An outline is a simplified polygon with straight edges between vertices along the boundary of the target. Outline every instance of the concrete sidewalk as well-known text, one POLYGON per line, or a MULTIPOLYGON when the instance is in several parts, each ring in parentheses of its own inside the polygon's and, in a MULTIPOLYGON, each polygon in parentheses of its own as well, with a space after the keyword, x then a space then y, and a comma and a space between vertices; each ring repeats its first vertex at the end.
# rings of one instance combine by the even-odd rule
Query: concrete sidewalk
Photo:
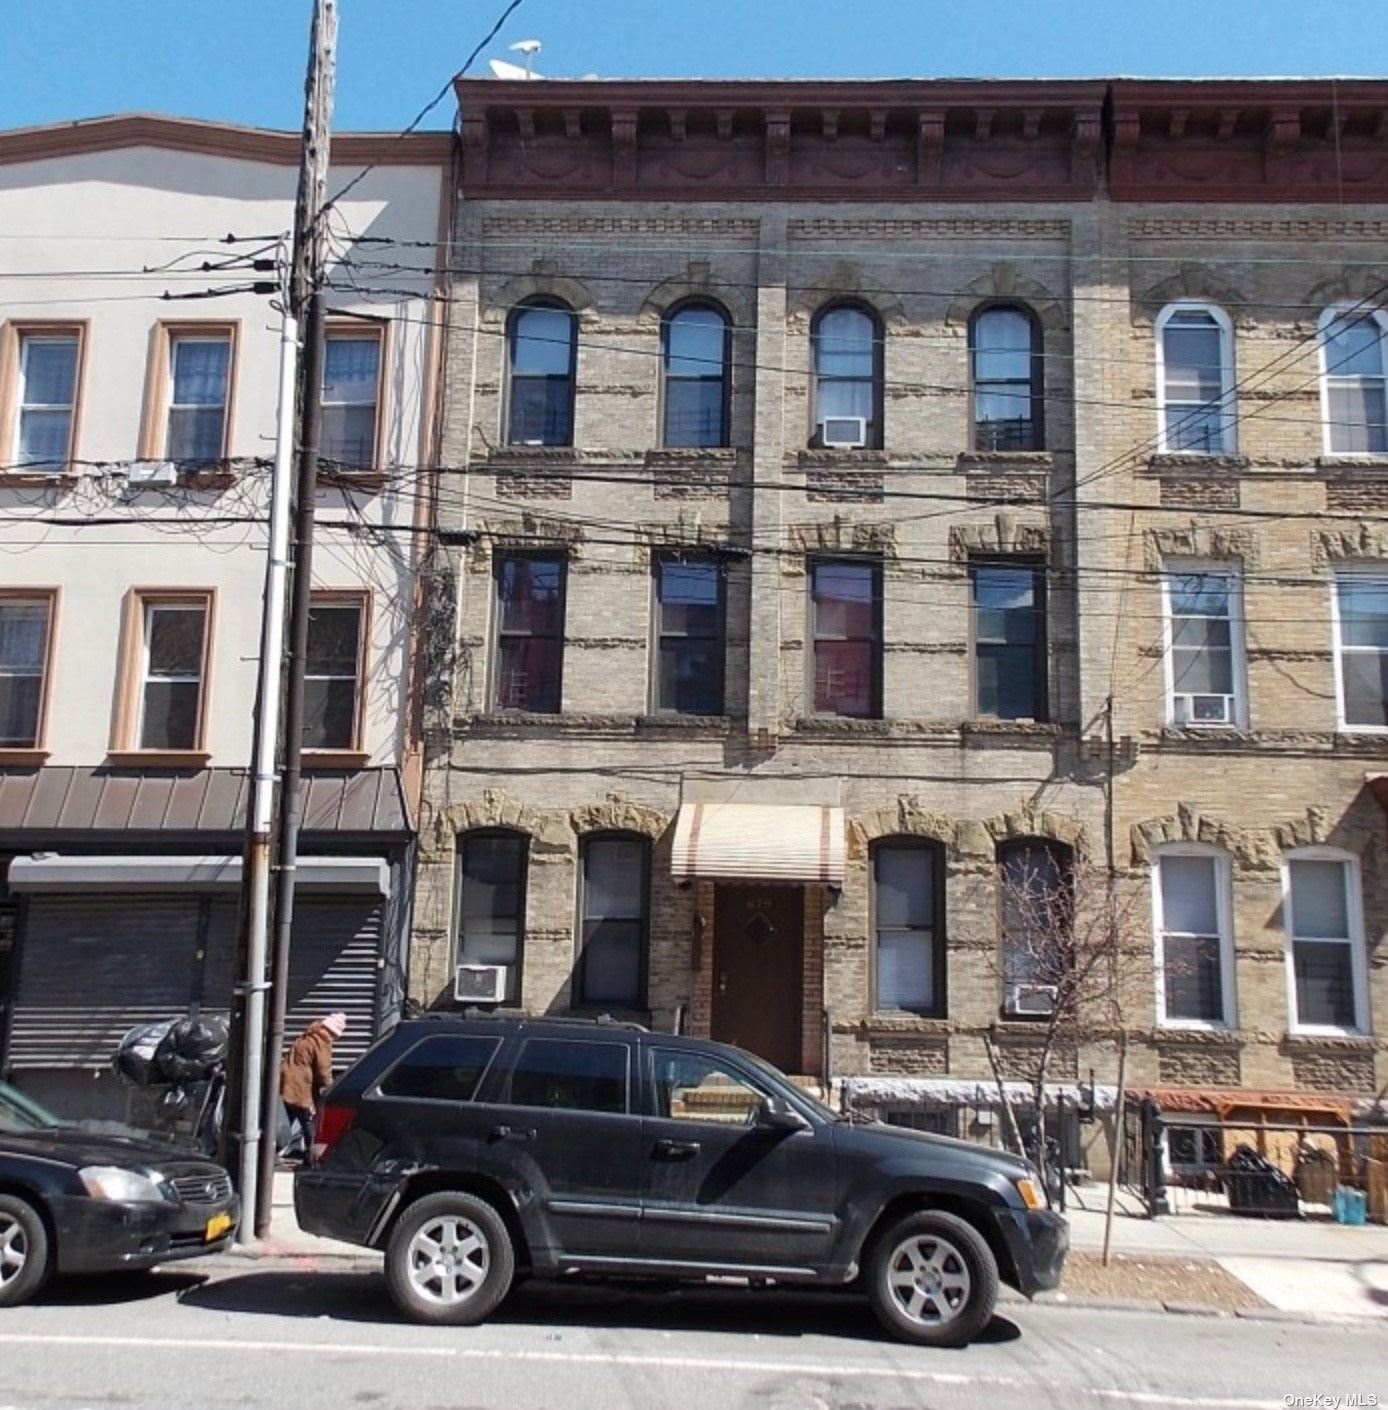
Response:
MULTIPOLYGON (((1148 1219, 1126 1209, 1115 1218, 1113 1252, 1133 1257, 1212 1259, 1274 1307, 1291 1312, 1328 1316, 1388 1317, 1388 1226, 1344 1226, 1318 1220, 1266 1220, 1191 1213, 1148 1219)), ((236 1255, 249 1258, 290 1258, 333 1263, 354 1258, 379 1267, 379 1253, 302 1232, 293 1215, 292 1174, 276 1173, 270 1238, 235 1247, 236 1255)), ((1070 1191, 1069 1221, 1073 1248, 1094 1253, 1102 1248, 1104 1227, 1103 1192, 1096 1186, 1070 1191)))
MULTIPOLYGON (((1346 1226, 1315 1218, 1281 1220, 1194 1213, 1148 1218, 1124 1211, 1114 1221, 1113 1252, 1138 1257, 1210 1257, 1275 1308, 1318 1315, 1388 1317, 1388 1225, 1346 1226)), ((1074 1249, 1101 1250, 1104 1232, 1103 1191, 1091 1186, 1068 1192, 1073 1202, 1067 1210, 1074 1249)))

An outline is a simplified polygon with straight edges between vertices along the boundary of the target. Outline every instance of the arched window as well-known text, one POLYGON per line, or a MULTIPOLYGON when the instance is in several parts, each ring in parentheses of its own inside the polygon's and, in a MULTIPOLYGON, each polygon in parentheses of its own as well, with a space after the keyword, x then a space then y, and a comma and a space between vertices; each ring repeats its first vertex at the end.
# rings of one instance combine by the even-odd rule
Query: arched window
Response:
POLYGON ((874 1003, 877 1010, 903 1010, 923 1014, 945 1014, 945 954, 942 850, 937 843, 914 838, 894 837, 877 842, 872 849, 872 899, 874 1003))
POLYGON ((1320 316, 1320 334, 1325 451, 1340 454, 1384 454, 1388 449, 1388 317, 1380 311, 1341 305, 1329 308, 1320 316))
POLYGON ((1225 454, 1234 452, 1234 369, 1232 324, 1223 310, 1208 304, 1181 302, 1165 307, 1156 321, 1160 448, 1165 452, 1225 454))
POLYGON ((516 308, 509 317, 507 338, 509 378, 507 442, 514 445, 568 446, 572 444, 577 321, 570 307, 556 300, 537 300, 516 308))
POLYGON ((878 448, 882 446, 883 329, 877 316, 858 304, 835 304, 818 311, 811 329, 814 376, 814 446, 864 446, 878 448))
POLYGON ((1153 876, 1154 910, 1157 943, 1158 1013, 1160 1023, 1172 1026, 1216 1028, 1235 1027, 1235 991, 1230 858, 1216 847, 1193 843, 1164 846, 1155 860, 1153 876))
POLYGON ((524 945, 525 901, 529 838, 525 834, 498 829, 463 833, 457 841, 453 918, 454 947, 458 968, 455 984, 455 997, 474 1002, 517 1002, 520 996, 524 945))
POLYGON ((585 838, 582 849, 581 928, 575 986, 575 1003, 582 1006, 608 1006, 629 1009, 641 1006, 644 996, 649 910, 649 843, 645 837, 627 834, 596 834, 585 838))
POLYGON ((1003 985, 1002 1012, 1009 1017, 1047 1017, 1053 1012, 1059 987, 1072 967, 1074 903, 1071 849, 1061 844, 1037 838, 1025 838, 1005 843, 998 851, 999 879, 1000 963, 1003 985))
POLYGON ((1284 923, 1287 934, 1288 986, 1291 1028, 1302 1031, 1347 1034, 1368 1032, 1369 1025, 1362 911, 1357 858, 1336 849, 1312 846, 1287 853, 1283 863, 1284 923))
POLYGON ((1042 351, 1038 324, 1028 311, 1018 306, 988 306, 975 313, 969 325, 973 418, 973 448, 984 451, 1030 451, 1043 449, 1042 351))
POLYGON ((709 303, 684 304, 666 316, 662 326, 664 370, 663 443, 666 447, 720 447, 728 444, 728 382, 729 322, 723 310, 709 303))

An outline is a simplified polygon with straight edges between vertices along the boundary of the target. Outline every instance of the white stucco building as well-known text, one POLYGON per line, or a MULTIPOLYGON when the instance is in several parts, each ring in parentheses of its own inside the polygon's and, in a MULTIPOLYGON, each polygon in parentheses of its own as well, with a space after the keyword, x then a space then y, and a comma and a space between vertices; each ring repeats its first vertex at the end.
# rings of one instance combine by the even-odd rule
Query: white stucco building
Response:
MULTIPOLYGON (((136 115, 0 133, 0 881, 0 1031, 0 1066, 55 1103, 119 1115, 126 1095, 102 1078, 103 1102, 88 1089, 125 1026, 199 1005, 227 1007, 232 971, 238 869, 258 653, 269 471, 275 431, 279 316, 274 265, 292 225, 299 143, 292 134, 136 115)), ((401 991, 416 778, 411 623, 434 430, 435 268, 452 138, 436 132, 401 139, 352 133, 335 137, 331 193, 369 169, 332 213, 324 451, 333 463, 319 488, 307 732, 306 854, 343 861, 307 872, 298 919, 290 1024, 328 1006, 352 1012, 351 1048, 401 991)))

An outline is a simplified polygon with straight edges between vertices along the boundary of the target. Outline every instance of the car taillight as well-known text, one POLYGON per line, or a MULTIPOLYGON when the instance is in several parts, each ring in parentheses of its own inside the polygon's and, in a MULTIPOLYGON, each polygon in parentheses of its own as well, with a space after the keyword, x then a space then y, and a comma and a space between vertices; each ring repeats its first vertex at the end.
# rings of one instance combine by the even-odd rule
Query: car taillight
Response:
POLYGON ((315 1117, 313 1142, 311 1148, 311 1164, 318 1165, 324 1163, 335 1146, 347 1133, 353 1124, 357 1113, 355 1107, 328 1104, 320 1108, 315 1117))

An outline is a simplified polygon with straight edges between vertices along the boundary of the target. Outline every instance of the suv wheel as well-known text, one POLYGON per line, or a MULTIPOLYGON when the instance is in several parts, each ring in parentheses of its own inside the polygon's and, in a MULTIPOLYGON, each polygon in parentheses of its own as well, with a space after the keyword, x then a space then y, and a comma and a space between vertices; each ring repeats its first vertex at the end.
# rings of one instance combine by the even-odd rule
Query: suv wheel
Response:
POLYGON ((923 1212, 905 1217, 884 1231, 876 1242, 867 1271, 869 1295, 879 1320, 898 1338, 925 1346, 958 1347, 972 1340, 990 1321, 997 1300, 999 1281, 996 1260, 984 1239, 968 1222, 944 1212, 923 1212))
POLYGON ((496 1210, 483 1199, 461 1192, 446 1192, 427 1196, 406 1208, 396 1223, 385 1252, 385 1272, 390 1293, 400 1309, 417 1322, 464 1325, 480 1322, 492 1312, 510 1288, 514 1272, 514 1252, 509 1232, 496 1210))
POLYGON ((0 1193, 0 1307, 20 1304, 36 1293, 46 1280, 49 1270, 49 1241, 46 1228, 40 1215, 27 1201, 16 1196, 0 1193))

